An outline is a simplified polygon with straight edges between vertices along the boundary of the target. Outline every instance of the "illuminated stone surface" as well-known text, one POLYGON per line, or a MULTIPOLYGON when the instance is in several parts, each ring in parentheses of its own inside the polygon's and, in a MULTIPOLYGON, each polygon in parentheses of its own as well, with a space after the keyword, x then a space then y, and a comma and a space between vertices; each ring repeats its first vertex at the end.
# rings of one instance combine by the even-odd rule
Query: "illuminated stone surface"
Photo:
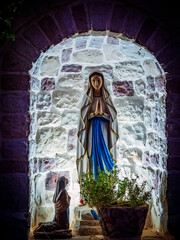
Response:
MULTIPOLYGON (((87 86, 90 74, 95 71, 99 71, 103 73, 109 91, 117 111, 117 116, 119 127, 119 139, 117 143, 117 162, 120 169, 120 177, 131 177, 139 176, 138 182, 147 181, 148 188, 155 187, 152 191, 152 203, 147 220, 147 226, 153 226, 157 231, 165 229, 164 223, 167 219, 166 207, 167 155, 167 142, 165 132, 166 110, 166 87, 165 74, 154 56, 140 46, 130 41, 119 38, 110 37, 106 36, 80 36, 64 40, 60 43, 51 47, 44 53, 42 52, 39 58, 34 64, 30 72, 31 78, 31 92, 30 103, 31 129, 29 137, 29 149, 31 200, 32 227, 36 225, 41 221, 51 221, 53 216, 53 205, 52 200, 56 177, 62 172, 67 173, 69 179, 68 192, 71 197, 70 214, 70 220, 72 224, 75 208, 79 202, 79 185, 77 180, 76 159, 76 149, 77 127, 82 97, 87 86)), ((19 109, 19 103, 22 99, 15 103, 13 95, 5 96, 1 99, 9 105, 8 109, 13 112, 14 108, 18 108, 21 113, 24 109, 19 109)), ((3 147, 8 149, 11 147, 3 147)))

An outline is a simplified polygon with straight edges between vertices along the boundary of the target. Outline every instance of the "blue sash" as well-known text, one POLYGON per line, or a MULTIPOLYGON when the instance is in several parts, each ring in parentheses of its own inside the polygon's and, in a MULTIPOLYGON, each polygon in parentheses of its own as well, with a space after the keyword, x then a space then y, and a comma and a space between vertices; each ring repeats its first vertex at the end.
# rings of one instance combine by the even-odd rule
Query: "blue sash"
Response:
POLYGON ((92 148, 91 157, 93 165, 94 171, 95 179, 97 179, 98 171, 98 167, 100 167, 100 170, 105 171, 106 169, 104 168, 107 168, 109 172, 110 171, 113 169, 114 163, 110 154, 109 150, 106 145, 106 142, 105 142, 102 130, 101 125, 103 122, 107 122, 109 121, 102 117, 95 117, 90 121, 93 121, 92 140, 92 148))

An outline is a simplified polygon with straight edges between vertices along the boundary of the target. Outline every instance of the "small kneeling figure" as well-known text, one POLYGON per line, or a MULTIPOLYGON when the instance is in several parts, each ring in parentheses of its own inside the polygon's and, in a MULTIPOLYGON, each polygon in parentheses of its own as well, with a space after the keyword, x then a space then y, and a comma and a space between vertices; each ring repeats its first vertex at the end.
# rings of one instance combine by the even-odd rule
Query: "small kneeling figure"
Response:
POLYGON ((41 235, 41 237, 43 233, 45 234, 50 233, 63 235, 63 231, 58 231, 60 230, 64 230, 65 235, 69 234, 69 237, 71 237, 71 231, 67 229, 69 229, 69 211, 70 199, 71 199, 67 192, 65 188, 68 183, 68 179, 67 179, 63 176, 57 179, 56 186, 55 192, 53 197, 53 201, 55 204, 55 214, 54 218, 52 222, 47 222, 39 223, 38 227, 34 230, 34 236, 37 237, 41 235))

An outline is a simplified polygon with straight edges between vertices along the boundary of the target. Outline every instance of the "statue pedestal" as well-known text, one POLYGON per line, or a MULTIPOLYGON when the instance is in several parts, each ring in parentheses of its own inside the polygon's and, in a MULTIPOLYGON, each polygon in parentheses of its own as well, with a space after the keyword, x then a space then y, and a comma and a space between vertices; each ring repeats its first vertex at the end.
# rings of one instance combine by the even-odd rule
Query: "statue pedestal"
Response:
POLYGON ((36 232, 38 233, 34 234, 33 239, 60 239, 71 238, 72 236, 72 232, 71 230, 63 229, 61 230, 56 230, 49 232, 36 232))
POLYGON ((72 225, 73 235, 79 235, 83 236, 94 235, 102 235, 102 230, 100 226, 99 221, 95 220, 94 219, 91 213, 91 210, 98 211, 94 208, 91 208, 87 205, 78 205, 74 210, 74 219, 72 225))

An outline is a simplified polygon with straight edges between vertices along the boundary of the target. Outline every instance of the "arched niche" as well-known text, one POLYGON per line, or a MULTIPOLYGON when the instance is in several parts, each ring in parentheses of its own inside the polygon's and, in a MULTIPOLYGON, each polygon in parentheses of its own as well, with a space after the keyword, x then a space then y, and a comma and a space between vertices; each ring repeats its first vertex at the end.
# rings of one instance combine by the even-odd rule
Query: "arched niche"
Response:
POLYGON ((31 119, 29 141, 30 185, 31 191, 30 195, 31 227, 35 227, 40 221, 48 221, 52 220, 54 210, 52 200, 56 179, 63 174, 70 179, 68 190, 71 196, 70 221, 73 222, 73 212, 79 201, 79 186, 77 181, 76 164, 76 137, 79 111, 82 96, 86 90, 87 83, 89 74, 96 70, 101 71, 104 75, 107 84, 118 113, 119 132, 120 138, 117 144, 117 159, 118 165, 121 170, 120 175, 130 177, 139 176, 139 182, 146 181, 149 188, 153 187, 149 214, 145 225, 161 232, 167 232, 167 206, 166 199, 167 177, 167 143, 165 126, 166 120, 166 80, 165 73, 158 61, 148 50, 121 35, 111 33, 111 35, 94 32, 93 33, 80 36, 74 36, 52 46, 40 55, 29 72, 30 76, 30 106, 29 111, 31 119))

